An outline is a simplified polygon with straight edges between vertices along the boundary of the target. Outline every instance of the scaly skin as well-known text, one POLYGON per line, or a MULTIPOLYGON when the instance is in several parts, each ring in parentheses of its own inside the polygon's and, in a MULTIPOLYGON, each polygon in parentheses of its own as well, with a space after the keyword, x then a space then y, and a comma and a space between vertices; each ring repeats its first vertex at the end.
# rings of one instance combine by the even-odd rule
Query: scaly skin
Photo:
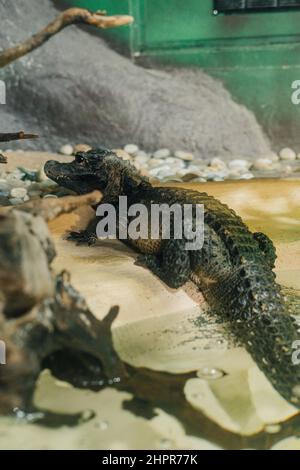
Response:
MULTIPOLYGON (((276 256, 274 246, 267 236, 261 233, 251 233, 240 217, 228 207, 205 193, 178 188, 154 187, 127 162, 120 159, 110 151, 100 149, 76 154, 74 162, 62 164, 54 161, 47 162, 45 166, 46 175, 63 186, 80 193, 98 189, 104 192, 104 202, 111 202, 118 210, 118 197, 125 194, 128 198, 128 206, 135 203, 145 204, 149 209, 151 204, 204 204, 205 235, 203 249, 195 251, 186 251, 185 246, 186 240, 132 240, 128 242, 142 253, 141 258, 142 262, 170 287, 177 288, 183 285, 187 280, 192 279, 201 290, 214 311, 228 321, 238 340, 242 342, 255 361, 281 395, 293 404, 300 407, 300 367, 292 364, 293 343, 300 339, 295 322, 288 313, 280 288, 276 283, 273 269, 276 256)), ((93 243, 96 239, 95 222, 84 232, 71 234, 71 238, 81 242, 93 243)))

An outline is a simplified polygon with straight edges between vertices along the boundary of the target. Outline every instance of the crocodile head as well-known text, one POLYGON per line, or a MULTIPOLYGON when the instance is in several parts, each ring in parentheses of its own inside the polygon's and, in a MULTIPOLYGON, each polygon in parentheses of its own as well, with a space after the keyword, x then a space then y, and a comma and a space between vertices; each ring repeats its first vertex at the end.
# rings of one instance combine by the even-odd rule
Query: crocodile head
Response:
POLYGON ((61 163, 54 160, 50 160, 46 162, 44 169, 47 176, 58 184, 79 194, 84 194, 96 189, 104 191, 110 179, 112 166, 120 159, 111 151, 106 149, 94 149, 87 152, 77 152, 73 161, 66 163, 61 163))

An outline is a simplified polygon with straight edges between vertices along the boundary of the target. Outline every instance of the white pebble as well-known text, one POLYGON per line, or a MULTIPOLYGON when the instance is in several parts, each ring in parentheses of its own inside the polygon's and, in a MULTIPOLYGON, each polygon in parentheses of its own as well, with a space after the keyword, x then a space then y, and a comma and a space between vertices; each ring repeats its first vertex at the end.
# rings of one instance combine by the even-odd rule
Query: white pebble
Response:
POLYGON ((210 166, 216 169, 223 169, 227 167, 226 163, 222 160, 219 158, 213 158, 210 163, 210 166))
POLYGON ((12 198, 23 199, 27 194, 27 190, 24 188, 20 187, 16 187, 16 188, 11 189, 10 194, 12 198))
POLYGON ((255 161, 253 164, 253 168, 257 170, 268 170, 272 169, 273 162, 272 161, 270 158, 260 158, 256 160, 255 161))
POLYGON ((285 160, 292 161, 296 159, 296 153, 290 148, 283 148, 279 153, 281 160, 285 160))
POLYGON ((67 156, 71 156, 73 153, 73 146, 69 144, 67 144, 63 145, 60 149, 60 153, 67 156))
POLYGON ((253 179, 254 177, 253 173, 249 172, 247 173, 243 173, 245 174, 240 175, 240 179, 247 180, 253 179))
POLYGON ((245 169, 250 169, 248 168, 252 165, 251 164, 249 161, 242 159, 233 159, 235 160, 231 160, 228 164, 228 167, 233 170, 244 168, 245 169))
POLYGON ((137 145, 133 144, 128 144, 124 146, 124 151, 131 155, 134 155, 138 153, 139 149, 139 147, 137 145))
POLYGON ((150 169, 149 173, 151 176, 158 177, 165 177, 170 175, 171 173, 172 175, 171 167, 170 169, 169 165, 161 165, 161 166, 150 169))
POLYGON ((180 150, 176 150, 174 154, 176 158, 178 158, 185 161, 190 161, 194 160, 194 155, 192 153, 180 150))
POLYGON ((43 199, 52 199, 50 198, 54 199, 58 198, 58 196, 54 194, 47 194, 45 195, 44 195, 43 199))
POLYGON ((168 158, 170 155, 170 150, 166 148, 162 148, 154 152, 153 155, 154 158, 161 159, 168 158))
POLYGON ((142 157, 148 159, 151 157, 145 152, 146 151, 140 150, 136 153, 136 157, 142 157))
POLYGON ((152 158, 148 160, 147 164, 149 168, 154 168, 159 166, 165 163, 164 160, 160 159, 152 158))
POLYGON ((115 152, 118 157, 123 159, 124 160, 131 160, 132 158, 129 154, 122 149, 114 149, 113 151, 115 152))

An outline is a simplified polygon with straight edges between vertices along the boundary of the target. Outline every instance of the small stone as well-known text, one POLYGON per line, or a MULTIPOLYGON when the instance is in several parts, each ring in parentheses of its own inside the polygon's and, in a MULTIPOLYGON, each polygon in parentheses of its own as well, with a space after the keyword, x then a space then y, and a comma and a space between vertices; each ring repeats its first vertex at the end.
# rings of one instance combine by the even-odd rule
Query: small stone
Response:
POLYGON ((153 168, 149 171, 149 174, 152 176, 162 178, 172 175, 172 171, 169 165, 161 165, 161 166, 153 168))
POLYGON ((174 175, 169 176, 163 179, 162 182, 166 183, 173 182, 182 182, 182 179, 176 176, 176 175, 174 175))
POLYGON ((93 148, 90 145, 86 144, 76 144, 73 149, 73 152, 71 152, 75 155, 78 152, 87 152, 93 148))
POLYGON ((293 395, 297 397, 298 398, 300 398, 300 385, 295 385, 297 386, 294 386, 292 391, 293 395))
POLYGON ((198 178, 200 175, 194 172, 190 172, 186 173, 183 177, 182 175, 182 181, 187 182, 189 182, 198 178))
POLYGON ((216 182, 220 182, 224 181, 224 178, 223 178, 219 176, 215 176, 214 178, 213 176, 213 181, 216 182))
POLYGON ((266 157, 269 158, 273 161, 271 162, 278 162, 279 160, 279 156, 274 152, 271 153, 271 154, 266 157))
POLYGON ((2 179, 0 179, 0 192, 5 192, 9 190, 9 186, 6 180, 2 179))
POLYGON ((138 157, 140 157, 148 159, 151 157, 147 154, 148 153, 142 150, 139 150, 136 154, 135 156, 138 157))
POLYGON ((178 151, 175 151, 174 156, 178 158, 185 161, 190 161, 194 160, 194 155, 192 153, 180 150, 176 150, 178 151))
POLYGON ((24 202, 26 202, 30 200, 29 196, 28 195, 27 193, 23 199, 24 202))
POLYGON ((145 155, 138 155, 136 156, 134 161, 136 162, 134 163, 138 163, 140 166, 144 166, 146 165, 148 161, 148 157, 146 153, 145 155))
POLYGON ((272 169, 273 163, 271 159, 269 158, 260 158, 254 161, 252 168, 256 170, 268 170, 272 169))
POLYGON ((20 187, 18 188, 13 188, 10 192, 11 197, 14 198, 23 199, 27 194, 27 190, 24 188, 20 187))
POLYGON ((227 168, 227 166, 225 162, 219 158, 213 158, 210 163, 210 167, 219 170, 217 169, 221 170, 227 168))
POLYGON ((150 169, 153 168, 157 167, 164 164, 165 163, 164 160, 160 159, 152 158, 148 160, 147 165, 150 169))
POLYGON ((23 203, 24 202, 23 199, 17 198, 10 198, 9 200, 12 205, 18 205, 23 203))
POLYGON ((171 153, 169 149, 165 148, 161 148, 163 149, 159 149, 153 153, 153 157, 159 159, 164 159, 169 157, 171 153))
POLYGON ((220 369, 215 368, 211 367, 202 367, 202 368, 198 370, 196 374, 198 378, 209 380, 213 380, 221 378, 225 375, 224 371, 223 371, 220 369))
POLYGON ((131 156, 126 152, 122 149, 114 149, 113 151, 115 152, 118 157, 123 159, 124 160, 131 160, 131 156))
POLYGON ((249 180, 254 178, 254 177, 253 173, 249 172, 250 173, 245 173, 241 175, 240 174, 240 179, 245 180, 249 180))
POLYGON ((291 174, 293 172, 293 168, 289 165, 286 165, 284 168, 284 172, 287 174, 291 174))
POLYGON ((264 429, 266 433, 271 434, 275 434, 281 431, 281 425, 277 423, 267 424, 264 429))
POLYGON ((184 161, 174 157, 169 157, 165 159, 165 162, 171 166, 175 169, 181 169, 185 168, 185 163, 184 161))
POLYGON ((235 160, 231 160, 228 164, 228 168, 233 170, 242 169, 240 170, 244 169, 248 170, 251 165, 252 164, 248 161, 244 159, 233 159, 235 160))
POLYGON ((281 160, 285 160, 292 161, 296 159, 296 155, 295 151, 290 148, 283 148, 279 153, 280 158, 281 160))
POLYGON ((71 156, 73 153, 73 146, 69 144, 66 144, 62 146, 59 151, 60 153, 67 156, 71 156))
POLYGON ((182 169, 181 168, 178 172, 177 170, 176 176, 181 178, 183 182, 184 181, 187 182, 195 178, 202 177, 204 176, 202 172, 196 167, 191 169, 190 168, 182 169))
POLYGON ((43 199, 45 199, 56 198, 54 199, 58 198, 58 196, 54 194, 45 194, 43 197, 43 199))
MULTIPOLYGON (((234 179, 234 180, 242 178, 241 177, 241 173, 239 169, 238 170, 234 169, 235 170, 230 171, 228 175, 228 179, 234 179)), ((247 170, 243 173, 245 174, 247 171, 247 170)))
POLYGON ((139 149, 139 147, 137 145, 133 144, 128 144, 124 146, 124 151, 131 155, 134 155, 138 153, 139 149))

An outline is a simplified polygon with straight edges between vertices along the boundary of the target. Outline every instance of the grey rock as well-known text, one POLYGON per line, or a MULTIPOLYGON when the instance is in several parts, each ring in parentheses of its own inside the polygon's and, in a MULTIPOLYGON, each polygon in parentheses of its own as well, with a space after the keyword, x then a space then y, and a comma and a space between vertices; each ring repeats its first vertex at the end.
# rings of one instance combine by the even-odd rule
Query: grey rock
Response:
MULTIPOLYGON (((117 148, 133 141, 142 149, 169 148, 172 152, 186 148, 197 157, 209 160, 216 155, 229 160, 233 154, 253 159, 271 152, 269 143, 252 113, 234 101, 220 82, 198 69, 176 69, 162 71, 158 74, 135 64, 107 46, 104 40, 91 29, 73 26, 67 28, 37 50, 1 70, 1 77, 7 84, 8 104, 1 109, 0 128, 7 132, 13 129, 25 129, 40 134, 40 139, 24 142, 15 143, 13 148, 55 150, 66 143, 85 142, 90 145, 117 148)), ((51 0, 0 0, 1 29, 0 34, 1 48, 9 47, 30 36, 56 16, 58 12, 51 0)))

